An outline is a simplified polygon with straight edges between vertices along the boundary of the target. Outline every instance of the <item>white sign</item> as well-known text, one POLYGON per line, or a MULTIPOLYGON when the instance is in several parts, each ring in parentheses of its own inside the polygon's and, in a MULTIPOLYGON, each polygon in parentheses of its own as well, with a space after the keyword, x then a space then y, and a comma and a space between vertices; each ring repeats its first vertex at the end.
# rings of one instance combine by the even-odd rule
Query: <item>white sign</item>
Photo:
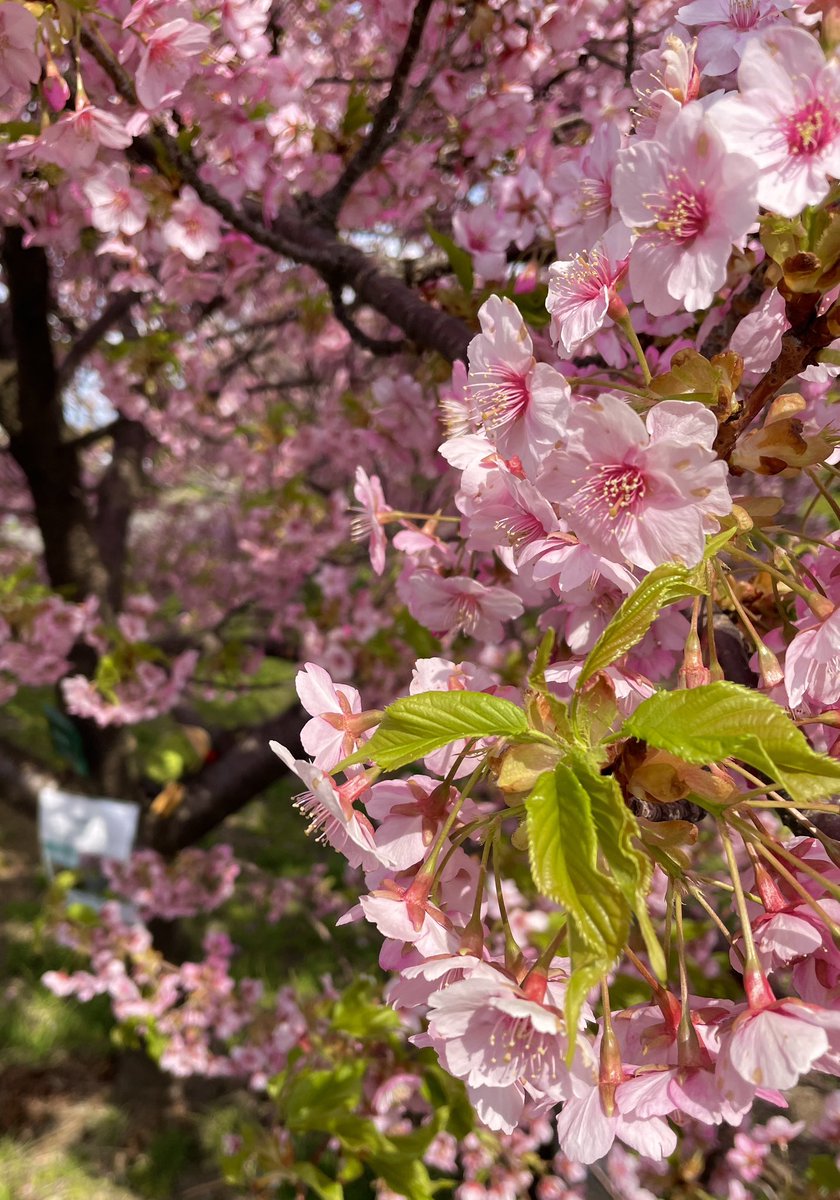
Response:
POLYGON ((82 890, 75 893, 74 898, 86 903, 98 905, 106 888, 101 868, 102 859, 125 861, 130 856, 136 836, 140 812, 139 804, 79 795, 48 786, 41 789, 38 796, 39 835, 44 863, 51 878, 57 871, 68 869, 79 873, 82 890))

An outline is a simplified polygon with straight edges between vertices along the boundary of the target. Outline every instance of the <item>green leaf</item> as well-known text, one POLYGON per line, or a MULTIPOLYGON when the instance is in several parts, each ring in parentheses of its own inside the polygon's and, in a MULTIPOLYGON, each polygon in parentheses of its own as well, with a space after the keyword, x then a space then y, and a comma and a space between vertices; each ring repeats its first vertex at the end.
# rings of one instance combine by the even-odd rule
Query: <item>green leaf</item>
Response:
MULTIPOLYGON (((628 937, 631 908, 617 880, 599 862, 598 831, 587 787, 579 776, 581 756, 571 756, 540 778, 525 804, 532 876, 539 890, 545 895, 563 905, 569 914, 572 978, 567 995, 566 1019, 569 1029, 576 1028, 581 1005, 590 986, 612 967, 628 937)), ((582 772, 587 784, 591 783, 591 772, 582 772)), ((600 797, 595 803, 600 812, 602 801, 600 797)))
POLYGON ((344 1192, 342 1185, 331 1179, 312 1163, 298 1161, 290 1171, 291 1176, 302 1183, 323 1200, 343 1200, 344 1192))
POLYGON ((350 137, 370 123, 373 114, 368 106, 365 93, 352 87, 348 98, 347 107, 342 121, 341 132, 345 138, 350 137))
POLYGON ((834 1156, 827 1154, 819 1154, 811 1157, 805 1174, 808 1181, 818 1187, 821 1193, 827 1197, 840 1195, 840 1173, 834 1156))
POLYGON ((369 759, 387 771, 397 769, 457 740, 497 736, 520 737, 530 734, 525 713, 511 702, 485 693, 464 691, 434 691, 401 698, 387 708, 381 723, 370 739, 335 770, 369 759))
POLYGON ((550 322, 550 314, 546 307, 546 301, 548 290, 546 284, 537 284, 534 288, 527 291, 519 292, 511 289, 510 297, 520 312, 527 324, 535 328, 544 328, 550 322))
POLYGON ((427 230, 432 241, 445 252, 454 273, 463 291, 468 295, 472 293, 474 286, 474 273, 472 259, 470 253, 456 244, 451 237, 433 228, 430 223, 427 223, 427 230))
POLYGON ((620 789, 614 777, 602 775, 594 759, 575 749, 570 755, 570 763, 580 781, 588 792, 599 848, 627 902, 635 914, 655 973, 664 981, 667 973, 663 951, 651 923, 646 901, 652 874, 652 863, 646 854, 635 844, 640 832, 637 820, 625 803, 620 789))
POLYGON ((340 1118, 354 1113, 361 1103, 366 1063, 362 1057, 352 1062, 343 1062, 331 1070, 308 1071, 295 1076, 277 1099, 282 1101, 287 1126, 292 1132, 312 1130, 332 1132, 340 1118))
POLYGON ((626 598, 586 658, 576 686, 576 692, 580 692, 584 686, 598 671, 603 670, 625 654, 643 638, 662 609, 686 597, 708 594, 703 565, 691 568, 673 562, 661 565, 650 572, 635 591, 626 598))
POLYGON ((389 1033, 396 1032, 401 1026, 402 1022, 398 1012, 376 1000, 373 992, 374 984, 370 980, 362 978, 354 981, 342 994, 334 1005, 331 1016, 331 1027, 355 1038, 366 1039, 380 1039, 389 1033))
POLYGON ((694 764, 709 765, 730 757, 738 759, 766 775, 798 802, 807 803, 840 791, 840 762, 813 750, 805 737, 782 708, 760 693, 727 681, 723 681, 691 689, 659 693, 642 703, 624 725, 622 731, 694 764))

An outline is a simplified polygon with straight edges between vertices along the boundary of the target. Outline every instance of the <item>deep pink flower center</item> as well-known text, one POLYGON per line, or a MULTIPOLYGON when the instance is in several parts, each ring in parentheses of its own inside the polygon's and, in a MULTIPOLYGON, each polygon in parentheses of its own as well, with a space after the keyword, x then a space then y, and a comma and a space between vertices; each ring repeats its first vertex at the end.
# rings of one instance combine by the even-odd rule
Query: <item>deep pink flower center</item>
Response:
POLYGON ((644 498, 647 488, 644 474, 638 467, 627 464, 600 467, 593 476, 581 490, 580 494, 585 508, 596 508, 603 514, 615 519, 633 511, 644 498))
POLYGON ((732 27, 741 33, 753 29, 760 21, 760 6, 754 3, 754 0, 729 0, 729 22, 732 27))
POLYGON ((476 381, 472 386, 485 428, 491 434, 505 429, 524 414, 530 399, 527 376, 504 363, 496 363, 488 372, 476 373, 476 381))
POLYGON ((682 243, 687 243, 704 233, 709 223, 709 209, 705 191, 690 180, 686 170, 678 174, 673 173, 668 176, 669 192, 658 203, 649 206, 657 215, 657 228, 672 239, 682 243))
POLYGON ((542 523, 536 515, 527 510, 519 510, 498 520, 495 524, 495 530, 504 532, 511 547, 516 548, 544 537, 546 532, 542 523))
POLYGON ((834 140, 838 132, 838 123, 835 115, 818 97, 814 97, 794 114, 786 118, 783 127, 789 152, 795 156, 810 156, 818 153, 834 140))

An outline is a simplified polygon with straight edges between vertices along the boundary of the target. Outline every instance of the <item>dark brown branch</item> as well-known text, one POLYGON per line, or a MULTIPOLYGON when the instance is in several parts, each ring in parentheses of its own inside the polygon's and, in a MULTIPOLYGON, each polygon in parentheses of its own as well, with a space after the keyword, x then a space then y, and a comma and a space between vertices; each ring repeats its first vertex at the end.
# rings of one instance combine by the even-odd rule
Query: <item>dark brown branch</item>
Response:
MULTIPOLYGON (((218 212, 229 225, 280 256, 313 268, 325 279, 337 278, 354 290, 358 300, 383 315, 421 349, 433 350, 449 361, 466 360, 467 348, 472 332, 461 319, 431 306, 397 278, 386 274, 368 254, 346 243, 291 208, 280 211, 270 228, 262 221, 258 206, 252 203, 237 208, 201 177, 197 163, 191 156, 184 154, 162 126, 156 126, 154 138, 144 137, 135 139, 134 148, 150 166, 160 171, 159 155, 162 151, 204 202, 218 212)), ((106 47, 87 29, 83 29, 81 39, 84 47, 110 76, 120 94, 132 104, 136 104, 136 93, 131 79, 106 47)))
POLYGON ((335 282, 329 285, 329 289, 335 317, 355 343, 377 356, 391 356, 404 352, 407 348, 407 343, 405 338, 391 339, 379 338, 369 335, 356 324, 342 298, 342 284, 335 282))
POLYGON ((92 429, 69 440, 65 444, 79 451, 87 448, 113 436, 126 418, 119 417, 105 425, 92 429))
POLYGON ((388 93, 375 113, 368 136, 347 164, 337 182, 317 200, 317 209, 320 217, 330 225, 334 224, 346 199, 357 182, 380 161, 391 142, 389 136, 396 120, 411 70, 420 49, 424 30, 434 0, 417 0, 406 41, 393 73, 388 93))
POLYGON ((820 351, 829 345, 838 335, 837 314, 831 311, 818 318, 813 317, 818 297, 814 297, 809 313, 805 311, 805 301, 811 298, 798 295, 788 306, 788 319, 792 318, 792 327, 783 335, 780 353, 769 369, 748 395, 740 409, 731 419, 720 425, 714 448, 721 459, 728 460, 739 437, 774 398, 788 381, 796 377, 808 366, 816 362, 820 351), (806 314, 797 321, 798 310, 806 314))
POLYGON ((298 753, 299 733, 303 723, 300 711, 295 708, 253 729, 217 761, 208 765, 190 782, 184 800, 169 817, 148 816, 144 829, 144 838, 147 844, 169 856, 194 843, 218 826, 225 818, 238 811, 262 791, 288 774, 286 767, 268 746, 269 740, 278 740, 298 753))
POLYGON ((117 294, 108 304, 98 318, 91 323, 79 336, 70 348, 59 369, 59 382, 62 386, 71 381, 76 371, 85 359, 97 346, 103 337, 129 312, 131 308, 140 298, 139 294, 130 291, 117 294))
POLYGON ((141 423, 127 420, 119 420, 115 423, 111 461, 97 488, 96 538, 103 561, 109 565, 108 598, 113 611, 119 611, 122 606, 129 523, 143 489, 143 458, 150 439, 147 431, 141 423))
POLYGON ((79 600, 90 594, 106 598, 108 576, 97 550, 85 502, 77 449, 67 439, 48 318, 51 309, 47 256, 42 247, 23 247, 23 231, 15 227, 6 230, 2 255, 6 277, 17 368, 16 387, 4 388, 0 397, 0 421, 8 434, 10 451, 26 477, 43 542, 47 574, 52 588, 67 589, 79 600))

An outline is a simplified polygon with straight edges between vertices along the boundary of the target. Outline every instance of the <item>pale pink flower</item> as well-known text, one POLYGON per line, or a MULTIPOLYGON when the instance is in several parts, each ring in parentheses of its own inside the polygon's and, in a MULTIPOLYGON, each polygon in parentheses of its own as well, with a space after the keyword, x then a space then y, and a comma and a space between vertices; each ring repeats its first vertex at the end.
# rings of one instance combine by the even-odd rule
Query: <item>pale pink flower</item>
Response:
POLYGON ((207 254, 218 250, 221 240, 221 219, 218 213, 204 204, 190 186, 184 186, 178 200, 173 204, 169 218, 162 227, 162 236, 167 245, 179 251, 191 261, 198 262, 207 254))
POLYGON ((716 125, 728 149, 748 158, 754 165, 759 203, 785 217, 795 217, 808 205, 820 203, 829 192, 829 179, 840 177, 840 66, 833 60, 827 64, 818 41, 804 30, 789 28, 774 46, 774 52, 758 39, 747 47, 738 73, 739 95, 727 95, 710 109, 709 119, 716 125))
POLYGON ((0 8, 0 100, 13 91, 28 92, 31 84, 37 82, 41 73, 41 64, 34 48, 38 30, 38 21, 28 10, 18 3, 1 3, 0 8))
POLYGON ((516 227, 509 217, 496 211, 487 204, 476 208, 455 213, 452 220, 453 240, 461 247, 470 253, 475 270, 486 279, 497 280, 504 278, 507 266, 506 250, 516 236, 516 227))
POLYGON ((610 309, 617 298, 619 286, 627 273, 631 238, 629 231, 624 226, 613 226, 591 250, 579 253, 569 260, 557 261, 550 266, 546 307, 551 315, 550 332, 552 340, 563 355, 570 356, 607 323, 611 324, 610 309))
POLYGON ((527 1089, 555 1100, 563 1098, 568 1072, 564 1061, 567 1043, 562 1012, 556 1005, 560 995, 548 995, 544 1003, 500 972, 490 972, 480 964, 474 972, 462 981, 453 983, 429 997, 428 1041, 435 1049, 443 1066, 452 1074, 466 1082, 470 1098, 481 1121, 493 1129, 512 1133, 521 1118, 527 1089))
POLYGON ((430 899, 432 878, 421 872, 405 884, 387 877, 378 888, 360 898, 360 906, 365 918, 376 927, 383 937, 399 944, 412 946, 425 957, 441 954, 452 954, 458 949, 459 943, 450 915, 430 899))
POLYGON ((570 402, 570 390, 563 376, 547 364, 535 362, 532 341, 519 311, 510 299, 494 295, 478 310, 482 332, 469 343, 469 386, 481 418, 485 434, 505 459, 518 458, 526 474, 533 476, 546 456, 563 436, 570 402))
POLYGON ((394 511, 385 502, 380 480, 377 475, 369 476, 361 466, 357 466, 354 489, 354 496, 362 508, 355 510, 360 514, 352 521, 352 535, 354 540, 369 536, 369 552, 372 567, 378 576, 384 573, 387 541, 381 518, 394 511))
POLYGON ((59 120, 45 131, 33 148, 38 159, 55 163, 68 171, 79 172, 92 166, 101 148, 123 150, 132 143, 132 136, 114 115, 92 105, 86 104, 74 112, 62 114, 59 120))
POLYGON ((406 600, 412 616, 434 632, 441 633, 459 631, 486 642, 499 642, 503 636, 502 622, 521 615, 524 610, 523 602, 514 593, 500 586, 486 586, 466 576, 443 577, 431 570, 421 569, 412 574, 406 600))
POLYGON ((224 35, 232 44, 241 58, 246 61, 265 56, 269 52, 270 44, 265 32, 271 8, 271 0, 223 0, 221 7, 222 31, 224 35))
MULTIPOLYGON (((818 916, 807 906, 802 905, 764 913, 752 922, 753 939, 761 967, 769 974, 819 952, 825 944, 827 933, 818 916)), ((736 970, 742 960, 736 959, 734 949, 730 956, 736 970)), ((833 902, 822 900, 823 906, 833 902)), ((832 915, 836 919, 837 915, 835 911, 832 915)))
POLYGON ((310 789, 295 799, 295 806, 311 819, 307 831, 317 833, 318 839, 325 841, 346 858, 351 866, 372 870, 377 867, 391 865, 376 846, 373 829, 366 816, 353 807, 353 799, 364 792, 369 786, 363 774, 355 776, 339 789, 330 777, 312 763, 296 759, 284 745, 272 740, 269 747, 310 789))
POLYGON ((556 250, 558 255, 573 254, 592 245, 602 237, 610 226, 617 222, 617 214, 613 206, 612 180, 618 152, 622 142, 622 135, 615 125, 605 122, 598 126, 592 138, 579 153, 579 157, 560 164, 553 173, 551 179, 551 194, 557 198, 551 215, 553 227, 560 229, 556 236, 556 250))
POLYGON ((570 1074, 571 1093, 566 1100, 557 1119, 557 1132, 561 1150, 571 1161, 587 1164, 596 1162, 610 1151, 616 1136, 645 1157, 658 1160, 670 1155, 676 1147, 676 1134, 660 1116, 651 1115, 643 1119, 621 1111, 617 1105, 611 1114, 607 1113, 599 1084, 597 1066, 593 1061, 585 1064, 577 1059, 570 1074))
POLYGON ((754 1138, 744 1131, 735 1132, 733 1147, 727 1152, 726 1160, 729 1165, 734 1168, 741 1180, 747 1182, 752 1182, 758 1179, 763 1172, 765 1159, 769 1153, 770 1147, 754 1138))
POLYGON ((669 315, 682 307, 692 310, 708 307, 726 279, 727 266, 733 245, 741 247, 757 216, 755 164, 744 155, 728 153, 721 136, 699 104, 685 106, 655 141, 636 140, 620 154, 613 185, 614 198, 624 222, 638 233, 630 254, 629 278, 633 294, 653 316, 669 315))
POLYGON ((840 698, 840 607, 822 623, 798 632, 786 650, 784 663, 785 683, 789 707, 796 708, 805 701, 819 709, 835 704, 840 698))
MULTIPOLYGON (((470 662, 457 663, 443 658, 417 659, 414 666, 409 691, 411 695, 431 691, 486 691, 494 688, 498 681, 497 677, 485 669, 470 662)), ((460 739, 425 757, 423 761, 427 770, 433 774, 442 777, 450 771, 467 744, 466 739, 460 739)), ((454 777, 458 778, 471 772, 476 765, 477 755, 466 755, 454 777)))
POLYGON ((792 1122, 783 1116, 777 1115, 770 1118, 765 1124, 756 1126, 752 1129, 751 1134, 754 1140, 758 1142, 786 1147, 806 1129, 805 1121, 792 1122))
POLYGON ((142 193, 133 186, 126 164, 116 162, 84 181, 82 188, 91 208, 91 221, 94 227, 104 233, 135 235, 145 226, 149 205, 142 193))
POLYGON ((716 1071, 723 1095, 736 1107, 750 1100, 757 1089, 789 1089, 831 1048, 835 1050, 840 1042, 840 1014, 797 999, 780 999, 756 1008, 744 1006, 728 1020, 723 1030, 716 1071))
POLYGON ((307 662, 296 675, 295 684, 302 706, 313 718, 304 727, 300 734, 302 746, 321 770, 329 771, 355 750, 372 724, 362 712, 361 699, 357 689, 345 684, 334 684, 328 672, 318 665, 307 662))
POLYGON ((559 503, 579 537, 592 551, 616 562, 624 561, 648 570, 663 562, 678 561, 690 566, 702 560, 706 533, 718 525, 714 518, 732 510, 726 483, 727 470, 712 448, 718 425, 711 411, 694 402, 666 401, 650 409, 644 422, 622 399, 605 393, 597 401, 575 406, 567 449, 556 454, 543 485, 544 492, 559 503))
POLYGON ((667 1116, 676 1111, 708 1125, 718 1124, 724 1119, 733 1124, 740 1123, 744 1111, 731 1107, 720 1093, 713 1070, 706 1066, 670 1066, 662 1065, 653 1070, 647 1068, 617 1086, 615 1099, 619 1112, 640 1119, 667 1116))
POLYGON ((696 42, 686 42, 679 32, 667 31, 659 48, 644 53, 639 60, 639 68, 632 74, 631 83, 639 102, 636 114, 636 130, 644 136, 655 136, 660 123, 667 124, 677 115, 681 107, 697 98, 700 90, 700 74, 695 63, 696 42))
MULTIPOLYGON (((370 817, 379 822, 375 835, 377 846, 383 848, 399 870, 407 870, 422 862, 458 796, 457 790, 428 776, 415 775, 406 780, 384 780, 373 785, 365 806, 370 817)), ((463 823, 479 815, 473 803, 467 798, 459 811, 459 822, 463 823)))
POLYGON ((149 36, 136 71, 136 88, 139 101, 148 110, 155 110, 179 96, 193 71, 193 60, 207 49, 210 41, 210 31, 202 25, 179 17, 160 26, 149 36))
POLYGON ((700 29, 697 36, 697 58, 705 73, 714 76, 722 76, 734 71, 756 31, 764 29, 779 22, 781 13, 792 7, 793 0, 692 0, 677 11, 677 19, 689 26, 700 29))
POLYGON ((504 469, 488 472, 488 483, 474 495, 458 494, 457 503, 465 518, 461 527, 461 535, 467 539, 467 549, 497 549, 502 560, 509 569, 515 570, 518 553, 523 552, 534 543, 561 527, 553 509, 536 486, 504 469))

